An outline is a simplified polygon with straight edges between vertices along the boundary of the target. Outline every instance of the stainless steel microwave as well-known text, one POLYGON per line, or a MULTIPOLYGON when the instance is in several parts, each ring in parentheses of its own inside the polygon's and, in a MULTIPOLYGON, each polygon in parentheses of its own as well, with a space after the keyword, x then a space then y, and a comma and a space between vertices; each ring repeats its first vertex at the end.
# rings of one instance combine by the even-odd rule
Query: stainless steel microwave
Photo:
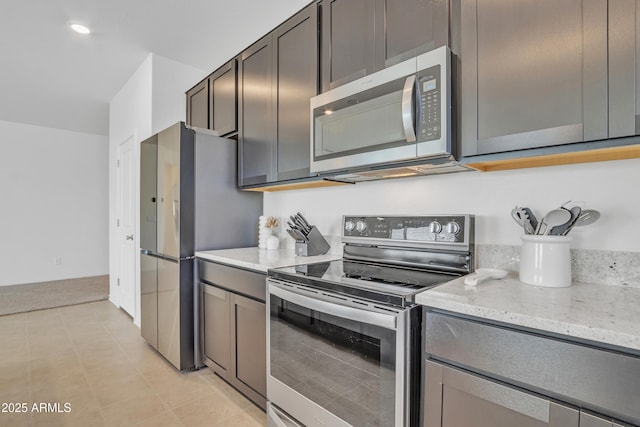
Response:
POLYGON ((410 164, 412 170, 442 169, 441 172, 467 169, 457 163, 451 148, 451 54, 447 47, 443 46, 311 98, 311 134, 310 171, 324 175, 333 171, 333 176, 356 180, 383 178, 380 172, 398 165, 410 164), (365 171, 374 173, 358 173, 365 171))

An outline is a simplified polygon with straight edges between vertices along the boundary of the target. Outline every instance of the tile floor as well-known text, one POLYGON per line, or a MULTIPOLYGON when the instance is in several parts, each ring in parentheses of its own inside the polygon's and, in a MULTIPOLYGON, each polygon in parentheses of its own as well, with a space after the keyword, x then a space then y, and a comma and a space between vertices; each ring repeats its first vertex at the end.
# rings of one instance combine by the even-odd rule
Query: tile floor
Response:
POLYGON ((185 373, 178 372, 146 344, 130 317, 106 301, 85 304, 0 317, 0 426, 230 426, 249 427, 266 425, 266 414, 207 369, 185 373))

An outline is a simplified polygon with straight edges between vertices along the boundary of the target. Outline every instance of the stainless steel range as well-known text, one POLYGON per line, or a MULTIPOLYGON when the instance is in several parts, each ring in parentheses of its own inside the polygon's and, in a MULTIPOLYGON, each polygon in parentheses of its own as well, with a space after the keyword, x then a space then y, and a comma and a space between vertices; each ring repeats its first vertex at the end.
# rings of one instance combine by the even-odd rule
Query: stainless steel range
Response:
POLYGON ((413 302, 417 293, 474 271, 474 217, 470 215, 439 215, 435 216, 343 216, 344 259, 268 270, 268 370, 267 374, 268 426, 415 426, 419 420, 420 343, 421 309, 413 302))

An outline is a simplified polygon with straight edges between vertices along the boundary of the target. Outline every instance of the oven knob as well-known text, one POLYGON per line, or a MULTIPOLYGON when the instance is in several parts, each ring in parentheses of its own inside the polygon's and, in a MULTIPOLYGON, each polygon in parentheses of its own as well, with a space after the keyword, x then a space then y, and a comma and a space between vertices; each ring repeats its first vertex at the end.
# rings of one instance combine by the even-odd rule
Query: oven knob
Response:
POLYGON ((349 220, 345 222, 345 230, 348 231, 353 231, 355 227, 355 223, 353 221, 349 220))
POLYGON ((429 224, 429 229, 431 233, 437 234, 441 232, 442 230, 442 226, 439 222, 435 221, 434 221, 429 224))
POLYGON ((356 230, 361 233, 365 231, 367 228, 367 223, 361 220, 356 222, 356 230))
POLYGON ((451 222, 449 222, 446 226, 446 232, 449 234, 458 234, 460 231, 460 225, 457 223, 453 221, 451 222))

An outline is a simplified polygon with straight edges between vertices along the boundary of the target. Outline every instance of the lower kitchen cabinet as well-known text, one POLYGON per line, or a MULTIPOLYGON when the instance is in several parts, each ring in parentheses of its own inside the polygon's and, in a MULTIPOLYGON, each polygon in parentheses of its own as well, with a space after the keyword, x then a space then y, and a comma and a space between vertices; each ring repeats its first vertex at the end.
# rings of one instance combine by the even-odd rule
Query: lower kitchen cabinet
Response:
POLYGON ((609 417, 609 419, 598 416, 581 411, 580 414, 580 427, 623 427, 623 425, 613 421, 609 417))
POLYGON ((232 328, 235 332, 236 367, 235 372, 236 378, 256 391, 262 396, 266 396, 266 306, 264 302, 257 301, 238 295, 233 295, 232 301, 232 319, 235 323, 232 328))
POLYGON ((637 380, 640 369, 640 358, 621 349, 609 349, 592 342, 579 342, 530 330, 522 330, 513 325, 487 323, 486 319, 479 319, 437 310, 425 309, 423 337, 425 356, 423 363, 422 427, 509 427, 513 426, 532 427, 552 426, 565 427, 612 427, 640 425, 640 409, 637 404, 640 393, 640 384, 637 380))
POLYGON ((200 290, 200 343, 203 363, 234 387, 262 408, 266 409, 266 275, 220 264, 199 260, 200 290))
POLYGON ((545 426, 556 427, 579 427, 579 414, 578 410, 553 402, 548 399, 506 386, 499 383, 430 361, 425 361, 425 389, 430 401, 425 403, 425 412, 424 427, 541 427, 545 426))
POLYGON ((207 284, 201 282, 202 290, 202 299, 204 319, 202 330, 203 332, 203 345, 202 350, 205 357, 212 362, 222 371, 226 374, 230 373, 231 355, 231 319, 230 315, 231 311, 231 293, 207 284))

